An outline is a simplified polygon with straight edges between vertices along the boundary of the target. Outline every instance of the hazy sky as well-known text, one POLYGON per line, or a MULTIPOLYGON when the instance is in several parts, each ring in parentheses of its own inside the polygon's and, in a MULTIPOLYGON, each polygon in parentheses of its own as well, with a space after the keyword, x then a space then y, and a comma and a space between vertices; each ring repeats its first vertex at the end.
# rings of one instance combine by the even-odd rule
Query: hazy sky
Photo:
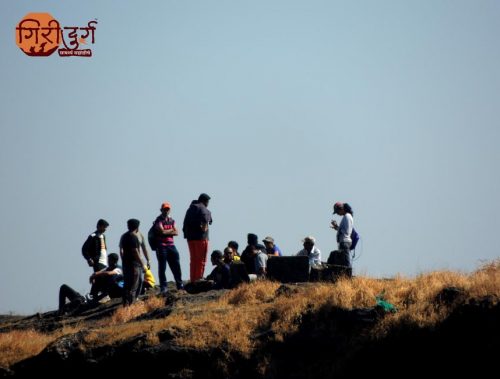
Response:
MULTIPOLYGON (((145 234, 164 200, 173 204, 172 215, 181 225, 188 204, 202 192, 212 195, 211 249, 221 249, 233 238, 244 247, 247 232, 273 236, 287 256, 300 250, 302 237, 314 234, 324 262, 335 247, 335 234, 329 227, 334 201, 349 201, 362 240, 354 266, 355 273, 373 276, 413 275, 432 270, 450 269, 468 272, 499 256, 498 224, 500 183, 498 164, 500 160, 500 2, 480 0, 352 1, 241 1, 99 1, 1 1, 0 6, 0 235, 3 245, 0 251, 0 312, 33 313, 57 308, 58 287, 64 282, 85 294, 91 270, 81 256, 80 247, 100 217, 110 221, 107 237, 110 252, 118 252, 118 242, 129 217, 138 218, 145 234), (86 26, 88 21, 98 19, 92 58, 30 57, 20 51, 14 41, 16 25, 28 12, 49 12, 64 26, 86 26)), ((186 240, 176 237, 184 279, 189 278, 189 255, 186 240)), ((157 278, 157 260, 153 259, 153 270, 157 278)))

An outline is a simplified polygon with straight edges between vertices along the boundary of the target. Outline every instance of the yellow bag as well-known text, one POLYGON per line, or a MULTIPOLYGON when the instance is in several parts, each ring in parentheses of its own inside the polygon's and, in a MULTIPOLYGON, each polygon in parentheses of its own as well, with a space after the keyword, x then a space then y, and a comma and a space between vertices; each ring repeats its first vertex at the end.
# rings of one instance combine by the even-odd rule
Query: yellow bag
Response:
POLYGON ((145 266, 144 283, 145 288, 152 288, 154 287, 156 282, 151 270, 146 267, 145 266))

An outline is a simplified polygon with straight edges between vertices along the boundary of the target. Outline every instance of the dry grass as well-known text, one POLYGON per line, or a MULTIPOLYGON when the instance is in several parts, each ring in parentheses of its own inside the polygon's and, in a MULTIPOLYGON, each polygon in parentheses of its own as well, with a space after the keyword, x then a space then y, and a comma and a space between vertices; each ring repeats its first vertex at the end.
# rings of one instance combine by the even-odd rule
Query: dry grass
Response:
MULTIPOLYGON (((346 308, 371 307, 376 304, 376 296, 383 293, 385 299, 399 308, 397 313, 386 316, 373 330, 373 337, 381 337, 396 325, 409 324, 420 326, 431 326, 441 321, 452 311, 451 307, 439 305, 434 299, 445 287, 456 287, 462 289, 466 298, 476 298, 489 295, 500 298, 500 259, 484 265, 472 274, 445 271, 422 274, 412 279, 398 276, 390 280, 382 280, 363 277, 341 280, 336 283, 310 283, 294 287, 292 291, 276 297, 280 283, 264 281, 243 285, 227 293, 217 300, 196 304, 183 305, 180 301, 169 316, 162 319, 139 321, 132 321, 141 315, 164 306, 164 298, 152 297, 144 302, 139 302, 129 307, 120 308, 110 317, 97 323, 85 338, 84 344, 87 348, 118 343, 133 336, 146 335, 145 342, 148 346, 158 344, 158 332, 168 329, 174 336, 174 342, 185 347, 200 348, 221 347, 248 355, 259 346, 255 334, 271 330, 279 341, 296 331, 306 313, 337 307, 346 308)), ((45 334, 32 331, 13 332, 0 334, 0 365, 7 366, 27 357, 37 354, 50 342, 63 335, 74 333, 81 328, 76 327, 51 334, 45 334)))
POLYGON ((114 313, 109 320, 106 321, 106 324, 111 325, 116 325, 120 324, 125 323, 142 315, 152 311, 152 310, 160 308, 165 305, 165 300, 163 297, 153 296, 144 301, 138 301, 131 305, 126 307, 121 307, 116 311, 114 313))

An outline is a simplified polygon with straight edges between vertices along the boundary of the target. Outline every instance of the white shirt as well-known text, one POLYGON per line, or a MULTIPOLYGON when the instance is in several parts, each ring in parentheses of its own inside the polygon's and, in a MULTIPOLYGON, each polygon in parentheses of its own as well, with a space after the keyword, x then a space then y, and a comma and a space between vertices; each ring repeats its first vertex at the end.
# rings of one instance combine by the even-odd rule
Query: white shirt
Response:
POLYGON ((351 214, 347 213, 343 216, 343 217, 340 223, 338 231, 338 241, 339 243, 344 242, 352 242, 351 237, 352 230, 353 226, 353 218, 351 214))
POLYGON ((97 237, 99 237, 100 245, 101 246, 99 259, 98 262, 103 265, 108 267, 107 252, 105 246, 104 240, 104 236, 105 235, 101 234, 97 237))
POLYGON ((310 253, 305 249, 303 249, 296 254, 296 256, 307 256, 309 259, 309 264, 310 266, 317 265, 321 265, 321 253, 319 249, 316 247, 314 245, 310 253))

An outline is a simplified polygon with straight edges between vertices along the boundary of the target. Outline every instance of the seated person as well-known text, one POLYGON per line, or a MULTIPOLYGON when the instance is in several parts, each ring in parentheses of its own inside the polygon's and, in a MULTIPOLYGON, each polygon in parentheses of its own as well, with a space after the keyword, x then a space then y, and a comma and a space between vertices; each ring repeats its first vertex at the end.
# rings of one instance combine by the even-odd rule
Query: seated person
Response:
POLYGON ((226 289, 230 288, 231 284, 231 279, 230 268, 228 264, 224 262, 224 256, 222 252, 218 250, 214 250, 211 255, 211 261, 214 266, 216 266, 212 272, 208 275, 206 279, 213 282, 212 289, 226 289))
POLYGON ((123 295, 123 276, 121 268, 118 264, 119 256, 113 253, 108 256, 108 262, 109 266, 102 270, 94 273, 90 276, 89 280, 92 285, 90 293, 87 298, 82 295, 64 283, 60 288, 59 295, 59 302, 58 313, 61 315, 67 312, 81 311, 90 308, 113 298, 121 298, 123 295), (69 303, 65 302, 69 299, 69 303))
POLYGON ((296 254, 296 256, 307 256, 309 259, 309 267, 316 266, 321 266, 321 253, 319 249, 315 245, 315 238, 311 236, 303 238, 303 249, 296 254))
POLYGON ((108 296, 111 298, 121 298, 123 294, 123 272, 121 268, 118 264, 119 259, 118 254, 112 253, 108 255, 108 267, 91 275, 89 280, 92 285, 90 293, 93 300, 98 301, 108 296))
POLYGON ((227 245, 227 247, 229 247, 233 249, 234 255, 240 257, 240 255, 238 251, 239 245, 236 241, 229 241, 227 245))
POLYGON ((275 243, 274 238, 270 236, 267 236, 263 241, 263 242, 265 246, 265 252, 270 256, 283 256, 283 255, 280 249, 275 243))
POLYGON ((267 274, 267 266, 268 256, 263 245, 258 244, 256 245, 250 245, 250 251, 252 255, 253 253, 255 267, 254 269, 255 275, 249 275, 251 280, 255 280, 257 278, 265 278, 267 274))
POLYGON ((240 262, 241 260, 241 258, 237 255, 235 255, 234 249, 230 247, 226 247, 224 250, 224 262, 227 264, 231 264, 234 262, 240 262))
POLYGON ((255 256, 253 253, 253 247, 258 245, 258 236, 250 232, 247 236, 247 241, 248 245, 244 250, 241 255, 241 260, 245 265, 248 274, 256 274, 255 267, 255 256))

